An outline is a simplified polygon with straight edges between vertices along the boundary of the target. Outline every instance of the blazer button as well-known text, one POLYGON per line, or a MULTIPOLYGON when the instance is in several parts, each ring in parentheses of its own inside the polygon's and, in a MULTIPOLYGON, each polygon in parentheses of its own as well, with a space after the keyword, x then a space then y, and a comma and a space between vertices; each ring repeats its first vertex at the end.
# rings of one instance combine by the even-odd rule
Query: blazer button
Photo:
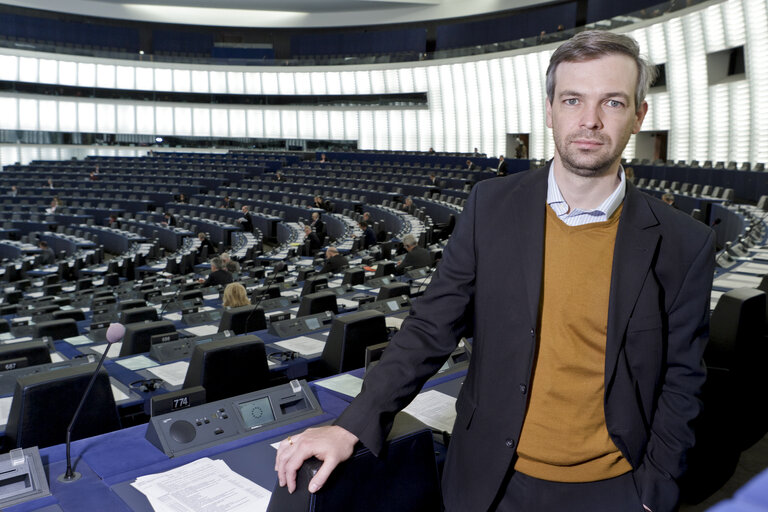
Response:
POLYGON ((515 443, 514 444, 514 440, 510 439, 506 439, 505 444, 507 448, 513 448, 515 443))
POLYGON ((530 330, 530 334, 532 337, 535 336, 535 330, 533 328, 530 330))
POLYGON ((519 388, 521 393, 521 394, 525 394, 527 390, 527 386, 524 384, 520 384, 519 388))

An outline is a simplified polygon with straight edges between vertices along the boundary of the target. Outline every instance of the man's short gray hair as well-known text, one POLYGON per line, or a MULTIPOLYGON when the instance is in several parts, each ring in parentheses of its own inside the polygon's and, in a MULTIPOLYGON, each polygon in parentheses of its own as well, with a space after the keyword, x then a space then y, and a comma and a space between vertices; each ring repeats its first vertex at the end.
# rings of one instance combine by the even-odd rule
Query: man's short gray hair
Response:
POLYGON ((221 258, 217 256, 211 259, 211 265, 212 267, 216 267, 216 269, 223 269, 224 265, 221 258))
POLYGON ((403 238, 402 242, 405 247, 411 247, 415 246, 419 243, 418 242, 413 234, 406 234, 403 238))
POLYGON ((644 101, 648 90, 657 75, 657 70, 650 62, 640 56, 639 46, 635 40, 628 36, 607 31, 592 30, 580 32, 557 48, 551 57, 546 74, 546 85, 547 97, 550 103, 554 102, 555 80, 555 73, 559 64, 563 62, 580 62, 592 60, 603 56, 619 54, 628 56, 635 61, 638 71, 638 76, 635 94, 635 110, 639 110, 644 101))

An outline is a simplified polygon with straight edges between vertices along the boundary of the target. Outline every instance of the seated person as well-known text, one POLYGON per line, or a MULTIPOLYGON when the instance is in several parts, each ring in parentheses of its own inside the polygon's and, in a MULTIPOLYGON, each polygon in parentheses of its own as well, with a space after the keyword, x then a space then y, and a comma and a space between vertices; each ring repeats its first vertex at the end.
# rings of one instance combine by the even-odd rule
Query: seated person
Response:
POLYGON ((109 227, 116 229, 120 229, 121 225, 118 219, 117 215, 113 214, 109 215, 108 226, 109 227))
POLYGON ((313 206, 316 208, 319 208, 327 212, 331 212, 332 208, 329 202, 323 199, 320 195, 316 195, 314 198, 314 202, 313 206))
POLYGON ((188 199, 184 193, 180 193, 177 201, 178 203, 182 203, 186 204, 189 202, 188 199))
POLYGON ((233 277, 233 279, 237 279, 240 271, 240 264, 236 261, 230 259, 224 263, 224 267, 233 277))
POLYGON ((341 255, 336 247, 331 246, 327 248, 325 255, 326 260, 320 272, 321 273, 331 273, 335 274, 340 272, 349 265, 347 258, 345 256, 341 255))
POLYGON ((225 269, 222 260, 218 257, 211 258, 211 272, 205 280, 201 278, 199 281, 202 282, 205 287, 223 285, 233 282, 232 274, 225 269))
POLYGON ((360 221, 359 226, 363 233, 364 249, 367 249, 372 246, 377 244, 376 236, 371 226, 365 221, 360 221))
POLYGON ((418 268, 430 266, 432 260, 429 250, 419 246, 416 237, 411 234, 406 234, 403 238, 403 245, 408 254, 400 261, 395 270, 396 275, 402 275, 408 268, 418 268))
POLYGON ((311 213, 312 219, 310 226, 318 236, 322 242, 326 235, 324 222, 320 218, 320 212, 315 212, 311 213))
POLYGON ((307 246, 309 251, 309 255, 313 254, 321 248, 321 243, 319 238, 317 234, 313 232, 311 227, 308 225, 304 225, 305 239, 305 246, 307 246))
POLYGON ((202 254, 203 248, 206 247, 208 248, 208 256, 216 255, 217 251, 214 245, 207 237, 206 233, 202 232, 198 232, 198 239, 200 240, 200 244, 198 248, 198 256, 200 257, 202 254))
POLYGON ((234 209, 235 207, 235 202, 229 196, 225 196, 222 202, 221 207, 227 209, 234 209))
POLYGON ((413 200, 411 196, 407 196, 409 197, 406 197, 404 203, 401 207, 400 209, 405 212, 412 215, 415 211, 416 207, 413 202, 413 200))
POLYGON ((169 212, 165 212, 164 215, 164 221, 161 223, 166 226, 176 226, 177 224, 176 218, 169 212))
POLYGON ((222 302, 223 307, 227 308, 232 307, 238 307, 250 305, 250 301, 245 288, 241 283, 232 282, 227 285, 223 293, 222 302))
POLYGON ((53 251, 48 245, 46 241, 40 241, 38 245, 41 251, 37 258, 37 263, 41 266, 46 266, 55 264, 56 259, 53 251))

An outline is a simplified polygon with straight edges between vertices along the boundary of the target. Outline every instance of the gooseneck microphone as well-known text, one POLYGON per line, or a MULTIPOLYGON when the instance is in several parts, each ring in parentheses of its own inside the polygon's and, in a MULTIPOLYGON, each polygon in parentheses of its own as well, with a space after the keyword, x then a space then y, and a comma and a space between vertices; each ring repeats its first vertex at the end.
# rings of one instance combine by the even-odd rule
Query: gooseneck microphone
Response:
POLYGON ((85 402, 90 392, 110 348, 112 344, 121 341, 125 334, 125 326, 119 323, 111 323, 106 331, 107 345, 99 362, 90 380, 67 429, 66 436, 66 472, 58 477, 58 481, 65 483, 71 483, 81 478, 81 474, 73 470, 71 460, 70 450, 71 444, 71 433, 85 402))

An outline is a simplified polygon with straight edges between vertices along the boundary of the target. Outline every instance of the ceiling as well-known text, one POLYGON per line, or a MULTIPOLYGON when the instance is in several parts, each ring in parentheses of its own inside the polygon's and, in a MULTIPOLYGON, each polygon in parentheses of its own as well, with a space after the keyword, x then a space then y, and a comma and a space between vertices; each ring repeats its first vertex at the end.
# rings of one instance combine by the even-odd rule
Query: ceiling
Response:
POLYGON ((407 23, 479 15, 551 2, 543 0, 132 0, 0 0, 0 4, 80 15, 129 20, 193 25, 284 28, 358 26, 399 23, 407 23))

